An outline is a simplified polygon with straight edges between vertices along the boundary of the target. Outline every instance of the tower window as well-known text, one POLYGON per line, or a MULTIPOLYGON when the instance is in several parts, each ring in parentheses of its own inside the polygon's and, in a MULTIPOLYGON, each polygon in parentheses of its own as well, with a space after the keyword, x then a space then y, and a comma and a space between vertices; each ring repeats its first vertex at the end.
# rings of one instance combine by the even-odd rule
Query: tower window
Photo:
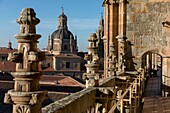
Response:
POLYGON ((70 62, 66 62, 66 68, 70 68, 70 62))

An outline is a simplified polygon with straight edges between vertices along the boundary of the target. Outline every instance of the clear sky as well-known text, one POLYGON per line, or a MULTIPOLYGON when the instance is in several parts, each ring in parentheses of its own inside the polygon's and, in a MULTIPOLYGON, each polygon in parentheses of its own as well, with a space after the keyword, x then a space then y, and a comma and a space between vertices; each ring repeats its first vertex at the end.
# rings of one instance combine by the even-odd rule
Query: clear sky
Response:
POLYGON ((49 34, 51 34, 57 29, 58 25, 58 17, 61 13, 61 7, 63 7, 64 8, 64 12, 68 19, 68 28, 73 34, 78 36, 78 43, 79 51, 87 51, 88 42, 87 40, 90 34, 91 33, 96 32, 97 27, 98 29, 99 21, 100 17, 103 12, 103 9, 102 4, 103 0, 0 0, 0 47, 6 47, 9 40, 12 42, 12 46, 17 49, 17 43, 15 38, 14 35, 19 33, 19 24, 16 23, 16 19, 19 18, 21 12, 23 8, 33 8, 36 13, 37 18, 38 18, 42 21, 37 26, 37 34, 41 34, 42 36, 38 45, 38 47, 42 49, 47 47, 48 39, 49 34))

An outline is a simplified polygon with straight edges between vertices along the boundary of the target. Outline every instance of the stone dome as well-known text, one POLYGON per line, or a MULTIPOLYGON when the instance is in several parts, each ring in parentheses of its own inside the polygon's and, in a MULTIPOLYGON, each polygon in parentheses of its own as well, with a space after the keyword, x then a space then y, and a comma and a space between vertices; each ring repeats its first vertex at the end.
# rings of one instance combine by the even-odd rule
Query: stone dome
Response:
POLYGON ((70 39, 70 38, 74 39, 74 36, 73 35, 69 30, 65 29, 59 29, 55 31, 54 31, 51 36, 52 39, 70 39))
POLYGON ((53 32, 51 36, 52 39, 70 39, 70 38, 74 39, 74 37, 72 33, 68 30, 67 23, 67 17, 64 13, 64 9, 62 9, 62 13, 58 18, 58 29, 53 32))

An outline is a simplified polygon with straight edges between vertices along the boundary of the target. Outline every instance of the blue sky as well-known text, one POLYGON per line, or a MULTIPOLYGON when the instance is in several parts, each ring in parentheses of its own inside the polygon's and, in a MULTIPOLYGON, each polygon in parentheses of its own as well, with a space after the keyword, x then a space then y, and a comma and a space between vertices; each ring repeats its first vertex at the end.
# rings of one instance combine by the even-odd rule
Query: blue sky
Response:
POLYGON ((101 11, 103 14, 103 9, 102 4, 103 0, 0 0, 0 15, 1 13, 0 20, 0 46, 2 47, 6 47, 9 40, 11 40, 13 48, 17 48, 17 43, 15 38, 14 35, 19 33, 19 24, 16 23, 16 19, 19 18, 21 10, 24 8, 33 8, 36 13, 37 18, 38 18, 42 21, 37 26, 37 34, 41 34, 42 36, 38 45, 39 48, 46 48, 49 34, 51 34, 57 29, 58 25, 58 17, 61 13, 61 9, 62 5, 64 8, 64 12, 68 19, 68 28, 73 34, 78 36, 78 43, 79 51, 87 51, 88 42, 87 40, 90 34, 91 33, 96 32, 97 27, 98 28, 100 16, 101 16, 101 11))

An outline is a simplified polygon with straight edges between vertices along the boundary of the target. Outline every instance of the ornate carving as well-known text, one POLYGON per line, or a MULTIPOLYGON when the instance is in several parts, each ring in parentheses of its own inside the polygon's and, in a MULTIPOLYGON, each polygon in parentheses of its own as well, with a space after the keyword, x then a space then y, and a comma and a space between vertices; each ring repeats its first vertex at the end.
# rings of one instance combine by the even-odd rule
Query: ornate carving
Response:
POLYGON ((7 93, 6 92, 4 99, 4 103, 9 103, 9 104, 13 103, 12 98, 11 100, 11 95, 7 93))
POLYGON ((88 54, 85 55, 84 59, 87 60, 87 64, 85 65, 87 69, 86 73, 83 74, 83 78, 86 79, 86 87, 92 86, 96 86, 98 85, 98 81, 100 77, 100 74, 98 72, 99 66, 100 66, 98 62, 99 61, 98 52, 98 48, 97 41, 98 41, 97 37, 95 33, 92 33, 89 38, 88 41, 89 41, 88 54))
POLYGON ((20 17, 21 18, 17 19, 17 23, 21 24, 20 29, 20 33, 22 34, 31 33, 35 33, 36 32, 35 29, 35 25, 36 25, 41 21, 39 19, 34 16, 36 15, 34 11, 34 10, 30 8, 25 8, 27 9, 23 9, 20 15, 20 17))
POLYGON ((109 59, 109 69, 108 69, 110 73, 108 74, 111 76, 116 76, 117 66, 116 68, 117 61, 115 51, 115 45, 112 43, 110 46, 110 55, 108 59, 109 59))
POLYGON ((20 25, 20 33, 15 36, 17 40, 18 44, 18 52, 13 53, 9 54, 8 60, 16 62, 16 72, 13 73, 15 83, 14 90, 13 89, 11 93, 10 91, 11 97, 7 93, 4 99, 5 102, 9 103, 13 100, 13 104, 14 110, 13 108, 13 113, 39 113, 40 111, 41 106, 40 104, 45 98, 44 92, 39 92, 39 78, 41 74, 38 70, 39 61, 43 60, 45 56, 43 53, 37 52, 37 47, 38 39, 42 36, 38 34, 36 34, 36 26, 40 21, 39 19, 35 17, 35 13, 33 9, 31 8, 26 8, 24 9, 23 9, 20 15, 20 18, 16 20, 20 25), (38 97, 38 95, 42 95, 38 97), (32 94, 31 96, 29 95, 32 94))
POLYGON ((31 95, 32 97, 29 103, 29 104, 33 105, 36 104, 38 99, 36 98, 38 98, 38 94, 33 94, 31 95))
POLYGON ((30 109, 26 106, 22 105, 18 106, 16 108, 16 113, 30 113, 30 109))
POLYGON ((8 60, 14 62, 19 63, 17 62, 22 62, 23 60, 23 54, 18 52, 13 52, 15 53, 9 53, 8 56, 8 60))
POLYGON ((37 52, 30 51, 32 52, 29 52, 28 58, 28 62, 32 63, 33 62, 37 61, 37 52))
POLYGON ((15 90, 18 91, 25 91, 23 92, 27 91, 26 92, 30 91, 30 83, 29 82, 25 82, 21 81, 23 82, 19 81, 16 81, 15 85, 16 83, 15 87, 16 85, 15 90))

